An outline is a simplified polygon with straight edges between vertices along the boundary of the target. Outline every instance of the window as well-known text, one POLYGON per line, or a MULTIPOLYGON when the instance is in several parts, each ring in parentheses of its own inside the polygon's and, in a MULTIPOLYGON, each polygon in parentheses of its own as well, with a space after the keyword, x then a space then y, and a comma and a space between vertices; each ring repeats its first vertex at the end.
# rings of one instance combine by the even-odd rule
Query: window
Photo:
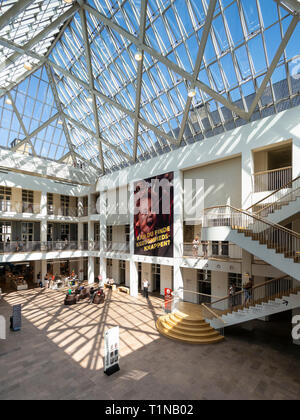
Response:
POLYGON ((61 201, 61 212, 63 216, 69 216, 69 210, 70 198, 69 196, 61 195, 60 199, 61 201))
POLYGON ((94 228, 94 238, 95 242, 100 242, 100 225, 99 223, 95 223, 94 228))
POLYGON ((235 287, 235 291, 238 292, 242 290, 242 275, 238 273, 228 273, 228 281, 229 287, 232 285, 236 286, 235 287))
POLYGON ((0 242, 6 243, 11 241, 11 222, 0 222, 0 242))
POLYGON ((211 271, 209 270, 197 270, 198 294, 199 292, 198 298, 198 302, 199 304, 204 303, 210 303, 211 301, 210 294, 211 296, 211 271))
POLYGON ((22 190, 22 212, 25 213, 33 213, 33 212, 34 204, 33 206, 34 200, 34 192, 29 190, 22 190))
POLYGON ((61 224, 61 240, 63 241, 67 240, 68 242, 70 239, 70 225, 68 224, 61 224))
POLYGON ((107 259, 107 278, 112 278, 112 259, 107 259))
POLYGON ((107 226, 107 242, 110 242, 111 244, 112 240, 112 226, 107 226))
POLYGON ((21 226, 22 237, 22 241, 28 242, 32 242, 33 240, 33 234, 34 232, 33 223, 29 222, 25 222, 27 223, 22 223, 21 226))
POLYGON ((53 215, 54 213, 53 196, 53 194, 51 193, 47 193, 47 214, 49 215, 53 215))
POLYGON ((227 241, 223 241, 221 246, 221 250, 222 256, 229 256, 229 242, 227 241))
POLYGON ((212 255, 216 256, 219 255, 219 242, 215 241, 212 241, 212 255))
POLYGON ((11 194, 12 196, 11 188, 5 187, 0 187, 0 211, 11 211, 11 194))
POLYGON ((129 244, 130 240, 130 227, 129 225, 125 225, 125 240, 126 244, 129 244))

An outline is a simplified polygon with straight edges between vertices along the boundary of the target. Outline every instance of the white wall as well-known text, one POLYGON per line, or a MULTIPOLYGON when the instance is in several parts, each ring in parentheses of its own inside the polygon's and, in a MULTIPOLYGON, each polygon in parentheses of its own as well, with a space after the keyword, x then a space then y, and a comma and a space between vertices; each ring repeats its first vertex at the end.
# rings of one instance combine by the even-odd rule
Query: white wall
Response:
MULTIPOLYGON (((197 180, 204 179, 204 208, 228 204, 238 208, 241 208, 241 157, 235 158, 188 170, 184 172, 184 180, 197 180)), ((185 208, 184 216, 187 220, 187 212, 185 208)))
MULTIPOLYGON (((214 296, 222 298, 228 295, 228 273, 213 271, 211 273, 211 294, 214 296)), ((224 302, 217 303, 212 305, 213 308, 220 309, 222 310, 227 309, 228 302, 226 300, 224 304, 224 302)), ((219 299, 215 299, 213 300, 217 300, 219 299)))
MULTIPOLYGON (((197 277, 197 270, 188 268, 183 268, 182 271, 183 279, 184 283, 183 286, 185 291, 198 292, 197 277)), ((192 293, 184 292, 184 300, 192 303, 196 303, 198 302, 198 298, 196 293, 192 293)))
POLYGON ((164 292, 165 288, 170 288, 172 289, 173 280, 172 273, 172 267, 170 266, 161 265, 160 268, 161 272, 160 287, 160 294, 164 296, 164 292))

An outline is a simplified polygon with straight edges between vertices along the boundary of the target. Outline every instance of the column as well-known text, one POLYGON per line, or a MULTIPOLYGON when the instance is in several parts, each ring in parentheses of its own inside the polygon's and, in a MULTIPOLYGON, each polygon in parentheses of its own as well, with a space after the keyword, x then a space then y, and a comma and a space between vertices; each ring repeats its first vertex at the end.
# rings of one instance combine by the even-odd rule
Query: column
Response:
POLYGON ((88 224, 88 249, 92 251, 93 250, 94 238, 94 223, 93 221, 89 221, 88 224))
POLYGON ((47 192, 42 191, 41 194, 40 208, 40 212, 42 217, 40 224, 40 233, 41 251, 46 251, 47 249, 47 192))
POLYGON ((175 171, 174 174, 174 223, 173 227, 174 235, 174 261, 173 282, 174 292, 180 288, 184 289, 183 288, 183 276, 181 268, 183 240, 183 181, 183 171, 175 171))
POLYGON ((44 279, 47 272, 47 260, 42 260, 41 263, 41 273, 43 284, 44 285, 45 285, 44 283, 44 279))
MULTIPOLYGON (((82 256, 81 258, 79 258, 78 270, 79 274, 79 280, 82 281, 84 280, 84 261, 82 256)), ((71 266, 71 262, 70 265, 70 271, 72 272, 71 266)))
POLYGON ((78 197, 78 217, 82 217, 83 215, 83 197, 78 197))
POLYGON ((93 284, 95 281, 95 266, 94 257, 88 257, 88 284, 93 284))
POLYGON ((60 275, 60 262, 58 261, 54 261, 53 264, 53 275, 60 275))
MULTIPOLYGON (((211 295, 222 298, 223 297, 228 295, 228 273, 224 272, 211 271, 211 295)), ((228 309, 228 301, 224 301, 213 305, 212 306, 212 307, 217 309, 224 310, 228 309)), ((215 299, 213 300, 217 300, 219 299, 215 299)))
POLYGON ((244 210, 248 208, 253 204, 252 201, 253 182, 252 175, 254 172, 253 158, 251 150, 248 150, 242 153, 242 175, 241 173, 242 180, 242 199, 241 206, 244 210))
POLYGON ((100 193, 99 202, 99 207, 100 215, 99 213, 100 231, 100 264, 99 266, 100 274, 102 278, 101 282, 103 285, 106 281, 107 275, 107 261, 103 254, 106 252, 107 232, 106 233, 107 224, 107 209, 106 196, 107 196, 106 192, 102 192, 100 193))
POLYGON ((293 176, 292 174, 293 179, 297 178, 300 174, 300 137, 295 135, 293 138, 292 155, 292 160, 293 172, 293 176))
POLYGON ((107 259, 103 257, 100 257, 99 273, 101 276, 102 277, 101 284, 102 285, 106 282, 107 276, 107 259))
POLYGON ((242 250, 242 283, 243 285, 247 283, 248 283, 250 277, 252 277, 252 271, 253 255, 248 252, 244 250, 242 250), (248 276, 246 275, 247 273, 248 275, 248 276))
POLYGON ((130 295, 134 297, 137 297, 138 295, 138 263, 134 262, 131 258, 130 263, 130 295))
POLYGON ((78 224, 78 249, 82 249, 81 242, 83 241, 84 237, 84 223, 80 222, 78 224))

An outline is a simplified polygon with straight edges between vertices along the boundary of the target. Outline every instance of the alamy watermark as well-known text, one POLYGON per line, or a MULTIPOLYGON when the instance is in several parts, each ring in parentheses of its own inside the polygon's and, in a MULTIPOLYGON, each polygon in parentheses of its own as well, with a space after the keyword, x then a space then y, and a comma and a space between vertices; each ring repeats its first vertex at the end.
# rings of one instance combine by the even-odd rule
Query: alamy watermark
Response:
POLYGON ((295 315, 292 319, 292 323, 294 326, 292 330, 292 336, 293 340, 300 340, 300 315, 295 315))
POLYGON ((292 60, 291 65, 291 77, 296 80, 299 80, 300 78, 300 57, 296 58, 297 59, 292 60))

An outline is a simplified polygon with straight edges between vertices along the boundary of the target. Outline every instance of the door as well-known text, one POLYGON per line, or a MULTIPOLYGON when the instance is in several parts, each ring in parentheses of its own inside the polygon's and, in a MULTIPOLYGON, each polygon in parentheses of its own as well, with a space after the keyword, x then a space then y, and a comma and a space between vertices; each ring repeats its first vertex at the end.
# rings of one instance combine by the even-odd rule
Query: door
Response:
POLYGON ((160 265, 158 264, 152 264, 152 286, 153 284, 152 290, 155 292, 159 292, 160 294, 160 265))

